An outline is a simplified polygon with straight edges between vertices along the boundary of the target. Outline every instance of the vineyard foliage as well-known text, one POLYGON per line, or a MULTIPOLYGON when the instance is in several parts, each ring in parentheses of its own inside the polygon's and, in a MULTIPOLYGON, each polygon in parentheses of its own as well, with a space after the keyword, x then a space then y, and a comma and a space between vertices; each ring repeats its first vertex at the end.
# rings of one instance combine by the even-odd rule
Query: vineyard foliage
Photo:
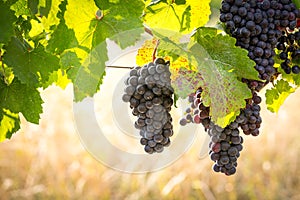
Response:
MULTIPOLYGON (((249 59, 245 50, 235 46, 235 40, 225 33, 219 24, 207 26, 213 9, 211 5, 219 1, 210 2, 210 0, 106 0, 61 0, 39 1, 15 0, 0 0, 0 7, 0 101, 0 141, 10 138, 20 127, 20 113, 27 121, 38 124, 43 104, 40 93, 44 89, 53 84, 65 88, 68 83, 73 83, 75 101, 82 101, 85 97, 92 96, 98 92, 102 83, 108 58, 107 39, 112 40, 123 49, 136 44, 144 33, 151 34, 153 39, 144 43, 137 53, 137 64, 142 65, 153 60, 153 56, 162 57, 171 61, 172 85, 177 96, 184 99, 201 86, 203 90, 202 98, 205 105, 211 108, 211 119, 220 126, 224 127, 234 120, 239 113, 241 108, 245 108, 245 100, 251 97, 251 93, 246 84, 242 82, 243 78, 257 80, 258 74, 254 67, 255 63, 249 59)), ((295 91, 300 84, 299 76, 284 74, 266 93, 266 102, 270 111, 277 112, 287 96, 295 91)), ((299 7, 299 0, 294 3, 299 7)))

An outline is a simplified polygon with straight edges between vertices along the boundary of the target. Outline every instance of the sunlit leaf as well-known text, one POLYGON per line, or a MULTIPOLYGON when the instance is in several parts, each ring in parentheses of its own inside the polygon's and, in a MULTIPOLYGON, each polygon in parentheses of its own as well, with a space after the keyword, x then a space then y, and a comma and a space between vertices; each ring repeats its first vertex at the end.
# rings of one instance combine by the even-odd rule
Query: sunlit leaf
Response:
POLYGON ((168 1, 156 1, 151 3, 145 8, 145 12, 143 18, 144 22, 151 28, 156 28, 167 29, 175 31, 179 31, 183 33, 189 33, 194 30, 194 29, 205 25, 208 21, 211 13, 209 4, 210 0, 199 1, 199 0, 174 1, 168 1))
POLYGON ((267 90, 265 95, 266 97, 266 102, 268 110, 272 111, 270 112, 276 112, 276 114, 279 110, 279 109, 289 95, 295 92, 295 90, 287 81, 283 80, 279 80, 274 86, 273 88, 267 90))
POLYGON ((18 114, 12 113, 9 110, 3 109, 1 110, 0 111, 0 142, 4 141, 6 139, 10 139, 13 133, 20 129, 20 119, 18 114))

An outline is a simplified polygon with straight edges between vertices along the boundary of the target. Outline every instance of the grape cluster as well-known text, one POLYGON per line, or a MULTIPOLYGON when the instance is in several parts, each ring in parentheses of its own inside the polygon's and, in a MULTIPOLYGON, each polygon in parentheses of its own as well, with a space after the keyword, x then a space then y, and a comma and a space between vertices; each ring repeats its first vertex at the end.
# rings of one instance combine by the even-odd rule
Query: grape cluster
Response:
POLYGON ((247 105, 246 103, 246 108, 241 110, 241 112, 239 116, 237 116, 236 121, 239 125, 243 131, 245 135, 249 135, 258 136, 259 134, 259 129, 261 125, 262 121, 262 119, 260 116, 260 111, 261 109, 259 105, 262 102, 261 97, 258 96, 257 93, 254 92, 253 94, 253 98, 248 100, 247 105))
POLYGON ((151 62, 142 67, 136 67, 131 70, 128 77, 125 81, 125 93, 122 98, 124 102, 129 102, 133 115, 138 117, 135 123, 135 127, 140 131, 141 138, 140 143, 145 146, 144 148, 145 152, 151 154, 155 152, 159 153, 163 151, 164 147, 170 144, 170 138, 173 134, 172 118, 170 114, 171 108, 173 104, 173 98, 172 100, 173 91, 170 78, 169 63, 158 57, 154 62, 151 62))
MULTIPOLYGON (((256 63, 255 69, 259 72, 259 78, 266 81, 266 83, 271 80, 276 71, 274 67, 274 58, 275 54, 274 47, 276 46, 278 39, 283 35, 279 28, 280 27, 288 28, 294 30, 297 25, 296 19, 299 15, 299 11, 293 3, 289 0, 223 0, 222 3, 221 10, 220 21, 224 22, 231 35, 237 39, 236 45, 241 47, 247 50, 249 58, 255 61, 256 63)), ((257 91, 262 88, 262 83, 258 84, 249 82, 248 85, 252 87, 258 86, 257 91)))
POLYGON ((205 106, 202 101, 201 98, 202 88, 200 88, 193 94, 189 95, 188 99, 190 103, 190 108, 187 108, 185 112, 185 116, 181 119, 179 123, 183 126, 189 123, 202 124, 206 131, 209 127, 210 121, 210 117, 209 112, 210 114, 210 108, 205 106))
POLYGON ((282 61, 280 65, 283 71, 287 74, 291 74, 291 73, 295 74, 299 74, 300 72, 300 68, 298 64, 295 64, 295 61, 299 63, 300 57, 300 32, 298 29, 293 32, 289 32, 283 31, 283 35, 282 36, 278 41, 277 46, 276 46, 280 53, 279 52, 279 57, 282 61))
POLYGON ((239 125, 237 122, 233 122, 225 128, 222 128, 216 125, 211 122, 209 127, 208 133, 211 139, 209 146, 210 150, 209 154, 211 159, 215 162, 213 169, 216 172, 221 172, 227 175, 231 175, 235 174, 237 165, 237 159, 240 155, 240 151, 244 148, 242 147, 243 139, 239 134, 239 128, 238 130, 239 125))
POLYGON ((243 124, 249 123, 248 118, 242 114, 233 122, 229 125, 224 128, 219 127, 211 121, 209 111, 210 113, 210 108, 204 105, 201 98, 202 88, 199 88, 195 93, 189 96, 190 108, 187 108, 185 117, 180 120, 180 125, 186 125, 187 123, 191 123, 202 124, 210 137, 210 143, 209 145, 210 149, 209 153, 210 157, 215 163, 212 169, 216 172, 221 172, 227 175, 233 175, 236 171, 237 163, 237 159, 240 155, 239 151, 240 152, 243 148, 242 144, 244 139, 238 134, 240 133, 238 128, 243 124))

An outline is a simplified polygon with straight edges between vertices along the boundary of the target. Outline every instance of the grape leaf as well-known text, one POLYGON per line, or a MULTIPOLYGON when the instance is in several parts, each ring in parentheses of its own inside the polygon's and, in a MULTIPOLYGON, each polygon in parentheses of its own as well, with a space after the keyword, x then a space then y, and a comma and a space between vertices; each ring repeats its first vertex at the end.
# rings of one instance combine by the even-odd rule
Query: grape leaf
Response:
POLYGON ((52 2, 55 2, 52 0, 46 0, 42 1, 39 1, 39 10, 41 15, 47 17, 49 14, 51 10, 52 2))
POLYGON ((9 42, 10 38, 14 35, 14 23, 15 23, 17 19, 15 15, 14 11, 11 10, 9 5, 8 5, 2 1, 0 1, 0 39, 0 43, 5 43, 9 42))
POLYGON ((146 24, 152 28, 156 28, 167 29, 175 31, 179 31, 183 33, 189 33, 194 30, 194 29, 204 25, 208 22, 211 13, 210 8, 210 0, 199 1, 199 0, 174 1, 168 1, 158 1, 151 3, 146 7, 144 12, 143 19, 146 24))
POLYGON ((78 42, 76 37, 75 36, 74 30, 68 28, 66 24, 65 25, 64 15, 66 8, 67 3, 68 2, 64 1, 59 5, 60 10, 57 14, 57 16, 60 20, 60 22, 57 26, 53 26, 55 27, 47 46, 47 50, 53 53, 57 54, 61 54, 64 50, 74 48, 78 46, 78 42))
POLYGON ((25 0, 18 0, 16 3, 11 6, 11 9, 15 11, 15 15, 17 16, 21 15, 25 15, 29 16, 31 15, 31 11, 30 10, 27 6, 27 1, 25 0))
POLYGON ((178 45, 167 37, 161 37, 159 48, 161 48, 184 57, 188 60, 191 65, 199 67, 197 71, 201 76, 198 74, 193 74, 181 75, 181 83, 179 80, 177 85, 173 85, 175 91, 179 91, 182 87, 187 89, 183 93, 179 93, 181 98, 185 98, 187 94, 195 93, 195 88, 202 87, 203 91, 202 96, 203 102, 206 106, 210 106, 212 122, 213 121, 221 127, 224 127, 234 120, 239 113, 241 108, 245 107, 246 103, 245 99, 251 98, 251 92, 247 85, 241 81, 242 78, 253 79, 258 79, 258 72, 254 69, 255 63, 248 58, 247 51, 235 46, 235 39, 217 33, 214 35, 211 29, 207 30, 207 34, 203 34, 205 32, 205 28, 201 30, 201 34, 194 34, 192 43, 178 45), (192 81, 195 87, 190 87, 192 81), (192 77, 198 77, 194 80, 192 77))
POLYGON ((23 84, 16 78, 14 78, 14 79, 10 85, 6 85, 1 79, 0 84, 0 100, 1 98, 0 106, 0 110, 6 109, 13 113, 19 113, 21 112, 26 119, 27 121, 38 124, 40 117, 40 113, 42 113, 42 107, 41 105, 43 102, 40 96, 40 94, 36 89, 25 84, 23 84))
POLYGON ((191 94, 191 91, 195 92, 199 87, 199 86, 204 85, 203 80, 201 73, 198 72, 194 70, 191 70, 183 66, 183 67, 180 68, 175 70, 171 70, 172 75, 171 78, 171 83, 174 88, 175 92, 175 94, 179 97, 186 97, 191 94))
POLYGON ((203 30, 202 28, 202 34, 195 34, 194 38, 197 43, 190 49, 198 55, 196 58, 200 64, 198 67, 199 71, 202 75, 204 84, 202 98, 205 105, 210 106, 211 117, 214 122, 220 126, 224 127, 234 120, 240 112, 240 109, 245 107, 245 99, 251 98, 251 92, 246 84, 241 82, 242 78, 258 80, 258 72, 254 69, 255 63, 248 58, 246 50, 235 46, 235 40, 229 36, 220 34, 213 36, 210 34, 203 34, 203 30))
POLYGON ((0 111, 0 142, 4 141, 6 139, 10 139, 13 133, 14 133, 20 129, 20 120, 19 115, 15 113, 12 113, 8 110, 4 109, 0 111))
MULTIPOLYGON (((59 20, 60 22, 58 15, 57 15, 61 8, 60 6, 62 0, 51 0, 51 3, 49 3, 45 1, 39 1, 38 8, 39 14, 41 18, 41 21, 45 30, 48 32, 51 28, 54 24, 55 25, 59 24, 59 20)), ((46 0, 48 1, 50 0, 46 0)))
POLYGON ((54 83, 58 86, 62 88, 63 89, 65 89, 67 85, 71 82, 70 79, 69 80, 67 74, 64 70, 60 69, 56 71, 55 71, 50 74, 49 79, 47 82, 43 83, 43 88, 46 88, 54 83))
POLYGON ((23 43, 17 38, 13 37, 10 42, 7 46, 6 50, 8 50, 4 56, 4 61, 8 66, 12 67, 14 73, 22 83, 34 86, 38 86, 42 83, 48 81, 48 78, 51 72, 58 70, 60 68, 59 63, 59 59, 55 56, 49 53, 47 53, 42 45, 37 46, 36 48, 31 51, 28 51, 23 43))
POLYGON ((70 79, 73 83, 75 82, 78 71, 81 66, 80 59, 78 58, 76 53, 71 51, 65 51, 61 56, 60 63, 62 67, 62 69, 66 71, 67 73, 68 79, 70 79))
POLYGON ((296 6, 299 10, 300 8, 300 1, 298 0, 292 0, 292 1, 296 6))
POLYGON ((28 7, 31 11, 33 15, 34 15, 38 13, 38 8, 39 0, 30 0, 32 1, 28 1, 27 6, 28 4, 28 7))
POLYGON ((86 48, 88 50, 86 55, 77 51, 76 53, 84 62, 78 71, 78 74, 74 83, 75 100, 78 101, 82 100, 85 96, 91 96, 98 91, 105 71, 105 63, 108 59, 106 45, 106 39, 109 38, 116 42, 121 48, 124 48, 134 44, 141 35, 143 25, 141 20, 139 17, 142 13, 144 6, 143 0, 126 0, 114 2, 103 0, 93 2, 88 0, 80 1, 70 0, 68 2, 67 9, 65 13, 65 17, 66 23, 69 28, 74 30, 77 39, 81 48, 86 48), (101 11, 102 16, 98 16, 101 11), (134 6, 127 6, 129 5, 136 5, 134 6))
POLYGON ((65 17, 66 23, 68 27, 74 29, 76 37, 81 45, 86 47, 92 49, 99 44, 105 41, 106 38, 114 38, 114 41, 118 44, 123 48, 125 48, 129 45, 133 45, 140 36, 142 32, 140 28, 143 27, 141 19, 139 17, 142 13, 144 6, 143 1, 139 0, 127 0, 119 1, 116 3, 112 3, 107 0, 99 0, 94 2, 89 0, 77 1, 73 0, 69 0, 65 17), (137 32, 131 32, 131 37, 123 38, 117 37, 115 36, 125 31, 134 30, 137 29, 137 32), (100 9, 104 15, 102 19, 96 17, 96 12, 100 9), (133 5, 135 6, 128 6, 133 5))
POLYGON ((61 54, 64 50, 74 48, 78 46, 78 42, 75 36, 75 34, 73 30, 68 28, 63 20, 61 20, 59 24, 55 29, 55 30, 51 36, 47 46, 47 50, 53 53, 57 54, 61 54))
POLYGON ((214 61, 222 66, 225 70, 232 71, 236 74, 237 77, 255 80, 260 80, 258 77, 258 72, 254 69, 255 62, 249 59, 247 55, 248 53, 246 50, 235 46, 236 40, 228 35, 224 36, 221 34, 215 34, 213 37, 211 28, 200 28, 194 36, 195 40, 203 47, 214 61), (207 32, 206 34, 203 32, 207 32))
POLYGON ((74 93, 75 101, 80 101, 84 99, 84 98, 88 96, 92 96, 99 90, 101 83, 102 85, 102 80, 105 74, 105 61, 108 60, 106 47, 106 43, 102 43, 102 44, 95 47, 89 55, 89 56, 83 64, 78 70, 78 71, 74 84, 74 93))
POLYGON ((273 88, 269 89, 267 89, 265 94, 266 98, 267 109, 274 113, 275 112, 277 113, 279 109, 284 102, 287 97, 291 94, 295 92, 295 88, 293 88, 287 81, 280 79, 282 80, 277 81, 273 88))

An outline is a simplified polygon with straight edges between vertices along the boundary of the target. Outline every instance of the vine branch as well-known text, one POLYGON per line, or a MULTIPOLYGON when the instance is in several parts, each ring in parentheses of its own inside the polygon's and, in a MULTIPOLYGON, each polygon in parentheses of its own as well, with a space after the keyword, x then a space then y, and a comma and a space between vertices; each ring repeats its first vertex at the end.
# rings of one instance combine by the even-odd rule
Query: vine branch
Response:
POLYGON ((122 69, 133 69, 134 67, 120 66, 105 66, 108 68, 122 69))

